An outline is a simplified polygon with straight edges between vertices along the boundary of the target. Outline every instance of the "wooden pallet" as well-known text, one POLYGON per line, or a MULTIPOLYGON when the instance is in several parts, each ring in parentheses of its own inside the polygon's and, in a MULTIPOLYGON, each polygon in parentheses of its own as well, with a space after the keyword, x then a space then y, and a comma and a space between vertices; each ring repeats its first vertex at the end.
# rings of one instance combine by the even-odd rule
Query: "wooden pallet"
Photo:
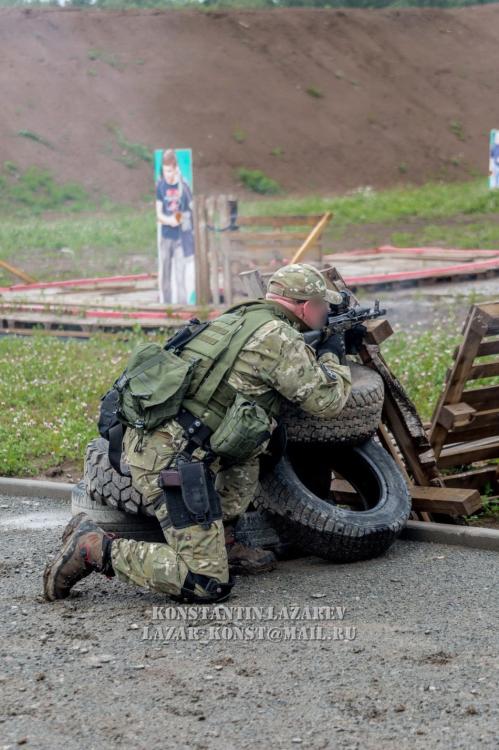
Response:
MULTIPOLYGON (((471 306, 463 328, 463 340, 453 353, 454 361, 446 376, 445 386, 434 412, 429 432, 430 441, 441 468, 470 467, 459 474, 467 484, 474 480, 475 486, 482 489, 487 486, 495 493, 499 490, 499 465, 484 466, 482 462, 499 459, 499 383, 490 382, 490 378, 499 378, 499 301, 471 306)), ((456 479, 454 474, 445 480, 448 485, 456 479)))

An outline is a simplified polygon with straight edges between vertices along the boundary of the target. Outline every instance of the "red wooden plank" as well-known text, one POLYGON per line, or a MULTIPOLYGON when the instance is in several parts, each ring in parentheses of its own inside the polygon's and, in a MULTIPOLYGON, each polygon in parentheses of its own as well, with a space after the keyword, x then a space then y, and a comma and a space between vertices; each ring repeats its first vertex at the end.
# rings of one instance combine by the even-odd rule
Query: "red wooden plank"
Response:
POLYGON ((68 287, 95 284, 102 284, 120 282, 138 281, 145 280, 152 280, 156 278, 156 274, 142 273, 144 274, 125 275, 119 276, 88 278, 84 278, 69 280, 65 280, 46 282, 39 282, 32 284, 19 284, 7 287, 0 287, 0 292, 31 290, 60 287, 68 287))
POLYGON ((472 262, 449 266, 443 266, 426 269, 416 270, 403 272, 375 274, 370 275, 345 277, 345 282, 349 285, 354 285, 380 283, 389 283, 395 281, 403 281, 442 277, 464 274, 472 274, 476 272, 499 269, 499 257, 488 260, 472 262))

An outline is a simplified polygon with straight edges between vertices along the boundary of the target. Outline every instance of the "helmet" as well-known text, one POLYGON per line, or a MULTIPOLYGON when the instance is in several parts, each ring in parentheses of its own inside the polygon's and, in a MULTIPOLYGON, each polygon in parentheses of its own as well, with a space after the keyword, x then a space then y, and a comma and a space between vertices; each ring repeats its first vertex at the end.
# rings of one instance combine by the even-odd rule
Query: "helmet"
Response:
POLYGON ((328 288, 322 274, 315 268, 308 264, 290 264, 279 269, 273 274, 268 283, 267 291, 274 294, 291 299, 303 301, 313 299, 322 299, 333 304, 341 304, 342 298, 340 293, 328 288))

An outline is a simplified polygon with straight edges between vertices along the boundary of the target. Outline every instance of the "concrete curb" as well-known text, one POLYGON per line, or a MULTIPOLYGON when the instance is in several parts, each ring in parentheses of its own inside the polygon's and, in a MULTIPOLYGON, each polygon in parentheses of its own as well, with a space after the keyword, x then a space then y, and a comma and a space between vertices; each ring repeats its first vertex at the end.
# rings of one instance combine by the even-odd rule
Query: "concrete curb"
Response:
POLYGON ((71 493, 75 484, 66 483, 24 479, 8 478, 0 477, 0 494, 13 496, 17 496, 66 500, 71 501, 71 493))
POLYGON ((499 552, 499 531, 494 529, 446 524, 415 521, 408 521, 407 525, 400 537, 406 540, 456 545, 499 552))

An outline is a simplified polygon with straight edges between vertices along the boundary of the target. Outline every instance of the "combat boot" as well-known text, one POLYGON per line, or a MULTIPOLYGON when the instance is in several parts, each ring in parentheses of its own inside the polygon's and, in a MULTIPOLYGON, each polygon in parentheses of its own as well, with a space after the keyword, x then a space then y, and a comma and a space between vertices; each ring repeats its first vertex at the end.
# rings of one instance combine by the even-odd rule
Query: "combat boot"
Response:
POLYGON ((276 558, 273 552, 257 547, 251 547, 236 541, 234 534, 234 525, 224 524, 225 538, 225 544, 227 552, 229 568, 231 572, 238 574, 255 574, 272 571, 276 565, 276 558))
POLYGON ((50 601, 66 598, 74 584, 94 572, 100 572, 110 577, 114 576, 111 560, 111 546, 114 535, 106 533, 98 526, 83 512, 71 518, 62 535, 63 546, 53 561, 48 563, 44 572, 44 594, 46 599, 50 601))

